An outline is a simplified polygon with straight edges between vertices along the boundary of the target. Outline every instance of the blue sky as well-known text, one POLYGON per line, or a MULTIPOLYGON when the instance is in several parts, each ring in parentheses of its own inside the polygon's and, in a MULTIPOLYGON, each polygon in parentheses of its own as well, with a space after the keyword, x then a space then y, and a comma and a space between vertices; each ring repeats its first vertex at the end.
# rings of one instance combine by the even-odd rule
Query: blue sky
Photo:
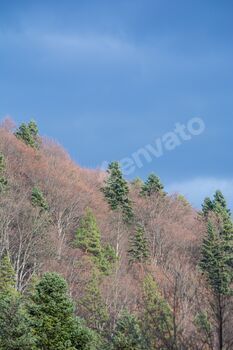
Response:
POLYGON ((222 189, 233 207, 233 167, 231 151, 233 144, 232 134, 233 126, 233 2, 229 0, 218 1, 214 0, 144 0, 32 1, 10 1, 0 0, 0 119, 8 115, 19 123, 33 118, 38 122, 42 134, 57 139, 68 150, 75 161, 86 167, 99 167, 105 161, 120 160, 161 138, 168 132, 174 130, 176 122, 187 124, 190 119, 198 117, 205 122, 205 131, 171 151, 164 152, 163 156, 144 163, 141 168, 136 168, 129 178, 138 176, 145 178, 151 172, 158 173, 169 191, 182 191, 195 206, 199 206, 204 196, 209 195, 217 188, 222 189))

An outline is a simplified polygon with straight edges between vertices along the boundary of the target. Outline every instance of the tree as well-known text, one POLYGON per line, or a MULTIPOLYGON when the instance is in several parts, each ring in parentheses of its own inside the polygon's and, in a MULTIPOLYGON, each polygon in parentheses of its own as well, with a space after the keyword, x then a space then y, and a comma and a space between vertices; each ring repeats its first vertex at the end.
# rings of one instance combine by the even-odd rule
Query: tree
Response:
POLYGON ((208 283, 213 293, 214 299, 215 300, 212 306, 214 318, 216 319, 217 325, 218 345, 218 349, 220 350, 224 349, 226 345, 225 336, 225 329, 227 313, 227 300, 229 300, 233 292, 232 288, 233 274, 233 236, 220 231, 209 221, 208 223, 207 234, 203 241, 201 253, 200 267, 206 277, 208 283))
POLYGON ((175 344, 173 325, 173 321, 172 310, 169 305, 162 296, 159 291, 156 283, 151 275, 149 275, 145 278, 143 287, 144 315, 143 320, 144 330, 148 344, 148 348, 157 349, 176 349, 175 344))
POLYGON ((85 252, 93 254, 95 256, 100 256, 101 252, 101 234, 94 215, 91 209, 87 207, 85 215, 81 220, 80 226, 79 227, 76 233, 76 242, 77 246, 85 251, 85 252))
POLYGON ((164 187, 159 178, 159 177, 152 173, 152 174, 149 175, 147 180, 143 185, 141 191, 141 195, 146 196, 150 196, 156 193, 163 194, 165 193, 163 191, 164 187))
POLYGON ((138 226, 135 234, 130 240, 130 247, 128 252, 129 256, 129 261, 130 263, 139 262, 141 263, 146 261, 148 259, 149 255, 148 245, 147 241, 145 237, 144 230, 142 226, 138 226))
POLYGON ((117 321, 116 328, 112 337, 111 341, 112 345, 111 350, 140 350, 145 349, 145 343, 139 321, 135 316, 125 311, 117 321))
POLYGON ((113 162, 109 164, 107 172, 109 176, 105 182, 105 186, 101 189, 109 205, 112 210, 121 210, 124 218, 127 222, 131 220, 133 216, 132 206, 131 202, 129 198, 129 188, 126 180, 124 179, 118 162, 113 162))
POLYGON ((53 350, 64 350, 89 349, 88 344, 92 341, 91 332, 87 334, 83 326, 80 329, 80 320, 76 319, 74 312, 74 305, 68 295, 68 287, 66 282, 62 277, 55 273, 45 273, 40 281, 35 288, 35 293, 31 296, 31 301, 28 306, 28 310, 31 322, 36 339, 36 349, 53 350))
POLYGON ((3 154, 1 152, 0 154, 0 193, 4 191, 7 185, 7 181, 4 175, 5 167, 5 159, 3 154))
POLYGON ((0 293, 11 293, 13 290, 14 292, 15 284, 15 272, 11 263, 10 259, 8 255, 4 255, 1 260, 0 263, 0 293))
POLYGON ((47 202, 42 191, 37 187, 34 187, 32 190, 31 199, 33 206, 41 208, 41 210, 46 211, 48 211, 49 207, 47 202))
POLYGON ((22 298, 15 293, 11 295, 10 294, 4 295, 0 293, 0 349, 5 350, 30 350, 34 349, 35 343, 35 338, 31 330, 30 324, 22 298))
POLYGON ((31 120, 28 124, 24 123, 22 123, 16 131, 15 134, 16 137, 22 141, 27 145, 33 148, 39 148, 39 147, 38 128, 36 123, 34 122, 36 121, 31 120))
POLYGON ((205 218, 206 217, 207 217, 210 211, 211 213, 212 209, 213 211, 214 205, 210 198, 208 197, 207 196, 204 200, 203 204, 202 205, 202 212, 205 218))
POLYGON ((99 285, 100 285, 100 277, 98 272, 94 271, 91 278, 86 287, 84 296, 80 299, 79 304, 80 309, 81 307, 82 314, 86 320, 89 327, 102 333, 107 322, 109 317, 107 308, 102 298, 102 297, 99 285))

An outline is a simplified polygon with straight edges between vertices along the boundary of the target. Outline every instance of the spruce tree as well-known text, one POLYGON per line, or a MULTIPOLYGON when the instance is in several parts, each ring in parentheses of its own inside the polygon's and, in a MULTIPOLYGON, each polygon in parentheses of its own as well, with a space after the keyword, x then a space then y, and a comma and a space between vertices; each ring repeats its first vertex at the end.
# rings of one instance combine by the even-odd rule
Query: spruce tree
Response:
POLYGON ((135 234, 130 240, 130 246, 128 252, 129 258, 129 262, 132 263, 137 262, 141 263, 145 262, 148 258, 149 257, 148 244, 146 239, 145 236, 144 230, 142 226, 138 226, 136 229, 136 233, 135 234))
POLYGON ((152 173, 152 174, 149 175, 147 180, 146 181, 143 185, 141 191, 141 195, 145 196, 149 196, 148 197, 156 193, 163 194, 164 196, 164 191, 163 193, 164 187, 159 178, 159 177, 152 173))
POLYGON ((145 341, 142 332, 140 324, 137 318, 133 315, 125 311, 121 316, 117 322, 115 330, 111 340, 112 345, 111 350, 141 350, 145 349, 145 341))
POLYGON ((39 141, 38 132, 38 128, 35 122, 36 121, 31 120, 28 124, 24 123, 22 123, 16 131, 15 134, 16 137, 22 141, 27 145, 33 148, 39 148, 39 141))
POLYGON ((204 200, 204 201, 202 205, 202 213, 204 217, 208 217, 208 214, 213 210, 214 206, 214 205, 210 198, 208 197, 207 196, 204 200))
POLYGON ((118 161, 110 163, 107 171, 108 177, 102 190, 107 201, 109 205, 112 210, 121 210, 123 214, 125 221, 131 221, 132 217, 133 217, 132 204, 129 198, 129 188, 126 180, 124 179, 118 161))
POLYGON ((9 256, 7 254, 3 256, 0 261, 0 293, 10 293, 14 292, 15 288, 15 272, 11 263, 9 256))
POLYGON ((48 211, 49 207, 47 202, 42 191, 37 187, 34 187, 32 190, 31 199, 33 206, 38 207, 43 211, 48 211))

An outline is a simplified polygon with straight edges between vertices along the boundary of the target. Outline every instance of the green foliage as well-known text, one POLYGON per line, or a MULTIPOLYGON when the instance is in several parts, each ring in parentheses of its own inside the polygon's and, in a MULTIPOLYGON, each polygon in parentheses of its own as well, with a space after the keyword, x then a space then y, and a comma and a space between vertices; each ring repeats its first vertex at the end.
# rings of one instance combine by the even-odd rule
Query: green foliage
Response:
POLYGON ((47 202, 42 191, 37 187, 34 187, 32 190, 31 199, 33 206, 38 207, 42 210, 44 211, 48 211, 49 207, 47 202))
POLYGON ((114 249, 109 245, 103 247, 101 243, 101 234, 94 215, 91 209, 87 208, 85 215, 82 219, 79 227, 76 233, 76 237, 75 242, 76 245, 87 253, 91 254, 96 265, 102 272, 106 274, 110 273, 113 264, 116 260, 116 255, 114 249))
POLYGON ((207 343, 211 343, 212 334, 213 328, 209 319, 208 315, 206 311, 202 311, 196 315, 194 322, 197 328, 200 332, 204 333, 207 343))
POLYGON ((154 174, 150 174, 148 177, 148 178, 142 187, 141 194, 143 196, 147 196, 149 197, 155 193, 159 193, 164 195, 163 188, 164 190, 164 187, 160 180, 160 178, 154 174))
POLYGON ((11 263, 10 259, 8 255, 5 255, 1 258, 0 263, 0 293, 5 293, 3 294, 10 293, 10 294, 15 291, 15 272, 11 263))
POLYGON ((0 194, 2 191, 3 193, 6 188, 8 183, 4 175, 5 167, 5 159, 3 154, 1 152, 0 154, 0 194))
POLYGON ((130 240, 130 245, 128 253, 129 255, 129 262, 132 263, 137 262, 142 263, 146 261, 148 259, 149 255, 148 244, 146 239, 145 236, 144 230, 142 226, 138 226, 135 234, 130 240))
POLYGON ((172 311, 169 305, 162 296, 159 291, 156 283, 151 275, 149 275, 145 278, 143 287, 144 295, 144 308, 145 310, 143 323, 147 341, 148 341, 148 347, 154 349, 167 349, 164 345, 168 346, 174 342, 173 322, 173 316, 172 311))
POLYGON ((27 145, 33 148, 39 148, 39 147, 38 128, 36 123, 33 120, 28 123, 29 124, 23 123, 22 123, 16 131, 15 134, 16 137, 22 141, 27 145))
POLYGON ((102 332, 109 318, 108 311, 106 306, 102 298, 100 287, 100 277, 98 273, 94 272, 89 282, 86 287, 84 295, 79 302, 80 308, 81 308, 87 322, 88 326, 95 330, 102 332))
POLYGON ((137 319, 134 315, 129 314, 128 312, 124 312, 118 321, 117 320, 116 328, 112 337, 111 341, 112 345, 111 349, 114 350, 139 350, 146 349, 145 346, 145 341, 143 337, 142 332, 139 321, 137 319))
POLYGON ((132 206, 131 202, 129 198, 129 189, 127 181, 124 179, 118 161, 110 163, 107 171, 108 173, 108 177, 102 190, 107 201, 109 205, 112 210, 121 210, 123 214, 124 219, 126 222, 130 222, 133 216, 132 206))
POLYGON ((207 234, 203 241, 201 253, 200 268, 204 272, 211 287, 216 294, 220 294, 226 295, 232 292, 231 289, 231 284, 233 276, 232 266, 233 258, 232 250, 228 251, 228 245, 232 246, 233 239, 230 241, 226 240, 225 236, 220 234, 210 221, 208 222, 207 234))
POLYGON ((35 349, 35 338, 32 333, 31 330, 28 317, 22 300, 19 296, 0 293, 0 350, 30 350, 35 349))
POLYGON ((80 322, 74 315, 74 305, 68 295, 68 289, 66 281, 62 277, 55 273, 46 273, 35 287, 35 291, 28 306, 28 309, 34 334, 36 338, 36 345, 38 349, 55 350, 64 350, 89 349, 87 345, 92 339, 92 335, 87 331, 86 333, 84 327, 79 328, 80 322))
POLYGON ((207 217, 210 211, 211 213, 212 209, 213 211, 214 205, 213 203, 209 197, 206 197, 204 200, 204 201, 202 205, 202 212, 204 217, 207 217))

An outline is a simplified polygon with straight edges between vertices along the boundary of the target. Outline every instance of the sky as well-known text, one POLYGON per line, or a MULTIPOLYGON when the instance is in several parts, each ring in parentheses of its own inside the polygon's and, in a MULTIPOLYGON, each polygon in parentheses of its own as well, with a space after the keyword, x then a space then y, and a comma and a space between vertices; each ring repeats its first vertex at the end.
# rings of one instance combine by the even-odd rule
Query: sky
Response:
POLYGON ((10 1, 0 0, 0 120, 9 115, 18 123, 35 119, 39 126, 41 134, 55 139, 64 146, 78 164, 90 168, 101 168, 112 160, 122 161, 128 180, 138 176, 145 180, 151 171, 159 175, 168 192, 182 192, 195 207, 199 207, 205 196, 211 196, 216 189, 222 189, 233 209, 233 164, 232 159, 233 137, 233 2, 229 0, 104 0, 70 0, 10 1), (185 137, 177 134, 177 125, 185 126, 185 137))

